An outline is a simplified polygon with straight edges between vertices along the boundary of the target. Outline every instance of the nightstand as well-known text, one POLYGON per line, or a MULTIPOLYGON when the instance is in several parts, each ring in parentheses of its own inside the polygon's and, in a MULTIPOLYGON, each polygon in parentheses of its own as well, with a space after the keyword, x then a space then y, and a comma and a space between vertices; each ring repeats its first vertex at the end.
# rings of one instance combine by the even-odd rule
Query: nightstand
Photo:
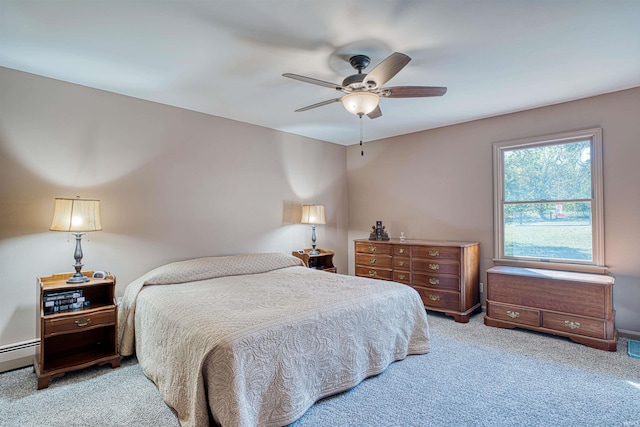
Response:
POLYGON ((323 271, 335 273, 337 272, 337 270, 333 263, 334 251, 329 250, 317 249, 320 253, 318 254, 308 254, 312 249, 308 248, 304 250, 304 254, 297 251, 292 252, 292 256, 293 255, 303 260, 306 267, 323 271))
POLYGON ((77 284, 69 284, 65 282, 74 273, 64 273, 36 279, 40 295, 36 323, 40 345, 36 352, 34 367, 38 380, 37 389, 47 388, 52 378, 61 376, 68 372, 96 365, 111 364, 113 369, 121 365, 117 347, 117 304, 115 296, 116 278, 109 274, 106 278, 96 279, 91 277, 94 271, 87 271, 82 274, 90 278, 88 282, 77 284))

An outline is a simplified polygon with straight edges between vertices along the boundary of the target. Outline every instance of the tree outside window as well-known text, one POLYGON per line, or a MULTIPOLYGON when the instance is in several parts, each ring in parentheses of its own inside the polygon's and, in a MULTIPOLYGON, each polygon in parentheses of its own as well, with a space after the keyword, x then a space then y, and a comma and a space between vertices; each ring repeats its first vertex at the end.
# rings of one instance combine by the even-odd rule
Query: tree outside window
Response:
POLYGON ((603 265, 602 236, 602 196, 601 133, 600 128, 586 131, 494 144, 494 181, 496 197, 496 259, 501 260, 570 264, 603 265))

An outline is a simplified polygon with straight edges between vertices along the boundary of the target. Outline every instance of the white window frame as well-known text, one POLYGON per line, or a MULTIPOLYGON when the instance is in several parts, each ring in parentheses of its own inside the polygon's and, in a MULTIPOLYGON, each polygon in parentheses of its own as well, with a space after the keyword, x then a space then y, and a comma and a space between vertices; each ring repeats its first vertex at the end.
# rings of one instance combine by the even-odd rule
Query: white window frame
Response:
POLYGON ((606 272, 604 252, 604 226, 602 132, 601 127, 544 136, 493 143, 494 216, 494 264, 499 265, 506 265, 536 268, 558 269, 585 272, 602 273, 606 272), (583 141, 591 140, 591 173, 592 203, 591 207, 592 223, 592 261, 586 261, 574 260, 565 262, 525 259, 517 257, 505 257, 504 252, 504 175, 503 152, 515 149, 562 143, 583 141))

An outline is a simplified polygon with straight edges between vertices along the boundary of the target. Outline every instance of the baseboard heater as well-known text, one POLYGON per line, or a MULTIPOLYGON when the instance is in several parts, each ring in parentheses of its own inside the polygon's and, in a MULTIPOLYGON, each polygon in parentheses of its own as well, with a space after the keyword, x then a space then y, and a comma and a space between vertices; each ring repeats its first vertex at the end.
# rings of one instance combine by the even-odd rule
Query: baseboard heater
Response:
POLYGON ((32 364, 36 349, 39 345, 40 341, 36 339, 29 340, 0 346, 0 372, 3 372, 28 366, 32 364))

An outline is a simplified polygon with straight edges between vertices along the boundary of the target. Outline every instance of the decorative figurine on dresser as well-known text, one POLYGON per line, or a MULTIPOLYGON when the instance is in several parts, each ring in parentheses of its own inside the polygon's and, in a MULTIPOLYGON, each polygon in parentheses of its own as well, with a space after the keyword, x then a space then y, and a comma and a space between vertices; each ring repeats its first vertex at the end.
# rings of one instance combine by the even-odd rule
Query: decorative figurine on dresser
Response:
POLYGON ((357 239, 355 243, 355 275, 360 276, 394 281, 410 285, 419 292, 426 309, 441 312, 452 317, 458 322, 467 323, 471 314, 481 311, 479 288, 479 274, 480 244, 476 242, 468 242, 397 239, 377 240, 357 239))
POLYGON ((388 241, 391 239, 390 238, 386 230, 385 231, 385 226, 382 225, 382 221, 376 221, 376 225, 372 226, 372 232, 370 233, 369 240, 384 241, 388 241))

